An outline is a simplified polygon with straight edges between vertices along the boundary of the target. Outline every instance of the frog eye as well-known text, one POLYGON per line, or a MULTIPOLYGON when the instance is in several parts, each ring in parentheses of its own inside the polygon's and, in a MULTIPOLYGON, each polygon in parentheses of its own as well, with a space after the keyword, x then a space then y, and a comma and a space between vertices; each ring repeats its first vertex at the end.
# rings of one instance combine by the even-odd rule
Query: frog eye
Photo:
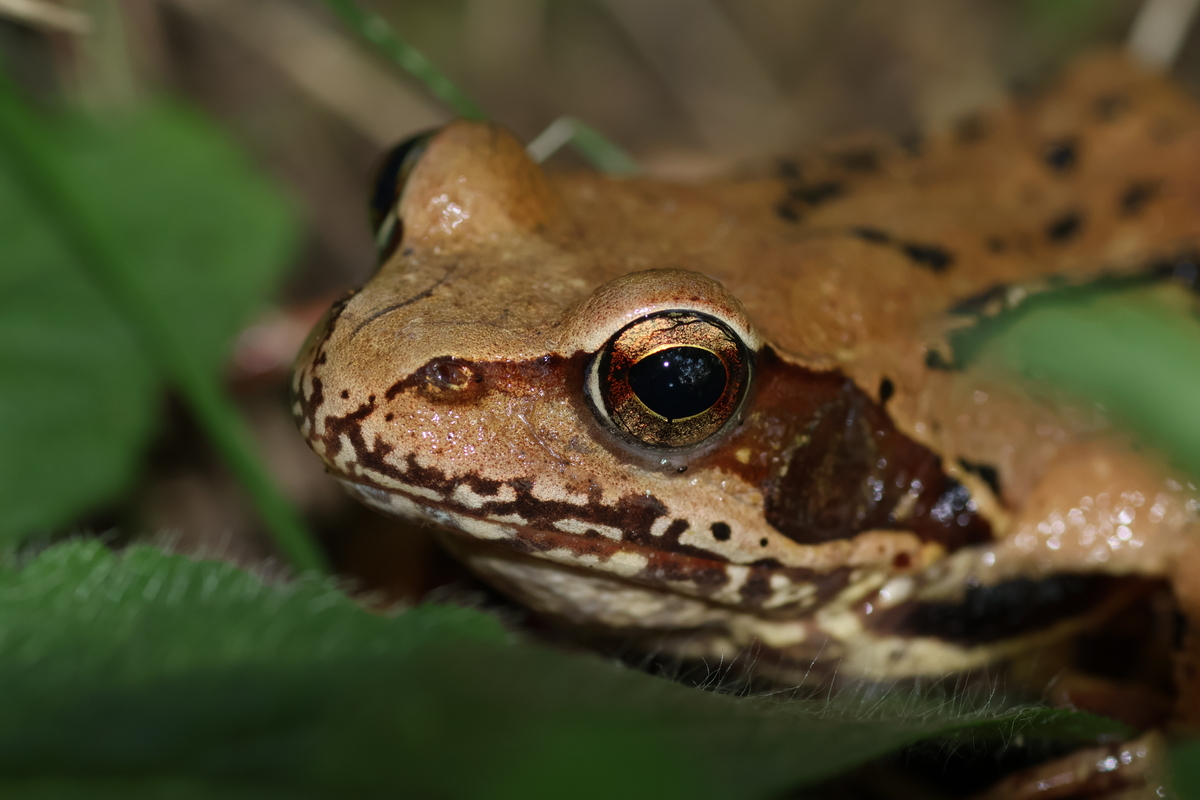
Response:
POLYGON ((403 141, 388 151, 377 170, 369 205, 370 222, 375 236, 379 261, 383 262, 392 254, 402 238, 403 225, 398 216, 398 204, 408 178, 413 168, 438 130, 434 129, 418 134, 403 141))
POLYGON ((598 416, 626 438, 657 448, 680 448, 696 446, 725 429, 737 415, 750 382, 750 363, 746 347, 728 326, 711 316, 689 311, 663 311, 631 323, 610 339, 589 367, 588 391, 598 416))

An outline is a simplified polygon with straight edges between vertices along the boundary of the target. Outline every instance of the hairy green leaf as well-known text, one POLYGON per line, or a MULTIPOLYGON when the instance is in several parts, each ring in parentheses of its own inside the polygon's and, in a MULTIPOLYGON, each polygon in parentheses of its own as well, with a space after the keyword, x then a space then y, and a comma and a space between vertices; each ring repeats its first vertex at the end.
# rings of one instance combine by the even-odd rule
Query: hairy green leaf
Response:
POLYGON ((169 557, 141 547, 116 556, 93 542, 54 547, 23 568, 0 572, 0 763, 0 792, 13 797, 148 796, 170 791, 185 797, 247 796, 336 797, 764 797, 826 777, 930 736, 978 737, 1047 736, 1082 741, 1124 729, 1097 718, 1042 710, 967 711, 908 700, 903 716, 872 702, 809 703, 735 698, 690 689, 598 659, 512 642, 489 617, 466 609, 426 606, 388 617, 367 613, 326 584, 313 580, 275 587, 226 565, 169 557))

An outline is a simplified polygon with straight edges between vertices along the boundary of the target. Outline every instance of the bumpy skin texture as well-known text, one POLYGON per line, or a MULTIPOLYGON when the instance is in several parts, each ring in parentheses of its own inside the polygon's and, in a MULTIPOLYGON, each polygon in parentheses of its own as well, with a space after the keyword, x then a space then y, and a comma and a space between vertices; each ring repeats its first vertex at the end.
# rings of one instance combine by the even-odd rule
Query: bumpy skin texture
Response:
POLYGON ((1185 483, 1086 417, 1039 403, 954 361, 948 333, 1049 286, 1117 275, 1193 276, 1200 237, 1200 110, 1176 89, 1112 56, 1081 63, 1045 95, 974 117, 914 148, 878 142, 831 148, 783 165, 778 177, 689 186, 581 174, 545 176, 512 137, 494 126, 459 121, 435 136, 407 179, 398 209, 404 238, 365 287, 337 304, 310 339, 294 374, 295 414, 313 449, 358 497, 388 513, 432 521, 446 530, 444 541, 480 574, 539 610, 585 625, 655 634, 683 654, 727 654, 756 641, 785 661, 837 660, 843 672, 880 676, 957 671, 1059 635, 1117 601, 1103 575, 1170 576, 1173 559, 1191 544, 1195 502, 1185 483), (752 386, 734 424, 706 443, 674 452, 641 447, 606 424, 586 386, 589 364, 621 328, 647 315, 668 310, 698 311, 721 320, 752 353, 752 386), (997 617, 979 611, 1006 592, 1013 598, 997 617))

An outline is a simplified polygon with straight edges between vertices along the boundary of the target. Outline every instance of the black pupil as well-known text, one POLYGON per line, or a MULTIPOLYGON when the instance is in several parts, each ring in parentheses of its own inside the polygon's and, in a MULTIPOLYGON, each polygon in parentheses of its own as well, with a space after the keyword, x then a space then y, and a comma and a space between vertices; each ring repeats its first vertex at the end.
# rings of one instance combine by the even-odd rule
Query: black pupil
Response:
POLYGON ((661 350, 640 360, 628 370, 628 385, 646 407, 668 420, 687 418, 701 413, 712 407, 722 397, 728 378, 726 369, 720 358, 708 350, 686 346, 680 346, 661 350))

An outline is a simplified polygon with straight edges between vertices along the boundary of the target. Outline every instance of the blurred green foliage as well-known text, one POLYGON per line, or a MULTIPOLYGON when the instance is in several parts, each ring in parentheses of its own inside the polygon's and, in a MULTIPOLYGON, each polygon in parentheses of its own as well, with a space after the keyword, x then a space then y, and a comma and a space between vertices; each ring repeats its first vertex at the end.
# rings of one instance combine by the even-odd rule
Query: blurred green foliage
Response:
MULTIPOLYGON (((45 383, 48 375, 59 375, 57 405, 67 396, 83 407, 108 393, 125 426, 82 457, 92 461, 77 492, 70 468, 75 457, 70 410, 48 419, 37 416, 53 407, 18 389, 8 394, 12 413, 4 422, 5 437, 14 440, 0 469, 0 478, 24 475, 32 479, 12 481, 22 493, 13 500, 29 509, 0 520, 0 540, 63 523, 124 485, 146 432, 148 367, 176 391, 255 502, 278 546, 297 569, 321 569, 323 560, 295 511, 276 489, 255 453, 244 424, 223 390, 220 367, 230 339, 279 278, 293 239, 291 216, 273 191, 255 177, 216 131, 177 111, 147 109, 111 126, 76 118, 42 119, 6 83, 0 84, 0 188, 7 188, 20 236, 32 231, 11 271, 30 277, 42 304, 27 309, 62 320, 74 311, 58 303, 82 301, 91 317, 109 315, 96 332, 118 335, 117 361, 76 375, 35 355, 43 344, 26 335, 16 338, 13 360, 45 383), (37 457, 40 469, 27 471, 23 458, 37 457), (77 378, 102 376, 95 387, 77 378), (132 338, 144 362, 127 345, 132 338), (59 294, 57 283, 73 287, 59 294), (21 352, 22 341, 34 354, 21 352)), ((53 342, 53 325, 31 324, 53 342)), ((22 375, 8 376, 19 386, 22 375)))
MULTIPOLYGON (((62 234, 59 219, 33 198, 8 159, 0 159, 0 332, 0 542, 59 528, 127 488, 158 417, 162 375, 141 341, 142 334, 62 234)), ((118 244, 121 256, 133 264, 146 293, 182 336, 193 357, 216 381, 234 335, 275 287, 294 247, 295 221, 278 193, 251 172, 243 157, 209 123, 177 107, 162 105, 107 122, 66 116, 38 125, 38 143, 70 181, 81 204, 118 244)))

